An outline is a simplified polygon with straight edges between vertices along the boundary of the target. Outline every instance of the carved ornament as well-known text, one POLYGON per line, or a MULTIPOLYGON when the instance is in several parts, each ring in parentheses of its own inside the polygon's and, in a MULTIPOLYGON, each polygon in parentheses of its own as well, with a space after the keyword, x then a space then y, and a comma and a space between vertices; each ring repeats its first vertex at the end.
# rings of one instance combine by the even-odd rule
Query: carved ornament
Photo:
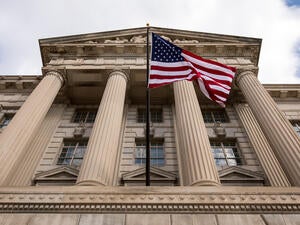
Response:
POLYGON ((119 44, 128 43, 128 39, 120 39, 119 37, 115 37, 117 38, 113 40, 109 39, 105 40, 104 43, 107 44, 119 44))
POLYGON ((121 213, 125 211, 129 213, 154 213, 158 212, 169 213, 274 213, 300 213, 300 188, 278 188, 266 187, 254 188, 236 187, 232 188, 200 187, 195 188, 189 187, 153 187, 149 188, 135 187, 87 187, 73 186, 75 187, 49 187, 5 188, 0 188, 0 212, 5 213, 22 213, 26 212, 51 213, 63 212, 70 213, 82 213, 86 212, 105 213, 121 213))
POLYGON ((244 67, 237 67, 237 69, 235 77, 236 77, 235 79, 235 83, 238 87, 238 84, 241 78, 246 75, 255 75, 253 76, 257 77, 258 71, 258 67, 252 66, 246 66, 244 67))

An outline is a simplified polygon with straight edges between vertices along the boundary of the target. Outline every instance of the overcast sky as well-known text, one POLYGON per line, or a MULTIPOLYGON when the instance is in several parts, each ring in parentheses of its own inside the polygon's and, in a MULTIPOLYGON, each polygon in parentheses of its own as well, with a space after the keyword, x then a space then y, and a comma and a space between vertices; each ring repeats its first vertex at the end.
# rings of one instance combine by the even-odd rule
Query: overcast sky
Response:
POLYGON ((0 0, 0 75, 24 75, 41 74, 41 60, 38 39, 60 36, 106 31, 139 27, 145 26, 148 21, 151 26, 233 35, 252 37, 263 39, 259 65, 259 78, 262 83, 300 83, 300 0, 187 0, 153 0, 149 1, 141 0, 55 0, 48 1, 43 0, 0 0))

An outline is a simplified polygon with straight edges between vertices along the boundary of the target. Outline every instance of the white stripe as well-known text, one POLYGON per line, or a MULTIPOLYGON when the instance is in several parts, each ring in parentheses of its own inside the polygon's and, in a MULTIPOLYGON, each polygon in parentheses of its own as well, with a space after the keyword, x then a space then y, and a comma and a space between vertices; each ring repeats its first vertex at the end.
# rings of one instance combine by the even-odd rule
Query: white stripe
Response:
POLYGON ((189 61, 190 61, 196 64, 207 68, 221 71, 231 75, 234 76, 235 73, 229 69, 213 64, 208 63, 203 61, 200 61, 200 60, 190 56, 183 53, 181 55, 189 61))
POLYGON ((168 71, 154 70, 150 70, 150 75, 157 75, 168 76, 172 76, 187 75, 189 74, 193 71, 190 69, 183 71, 168 71))
POLYGON ((181 80, 184 80, 193 78, 196 75, 194 74, 190 74, 189 76, 182 78, 165 79, 149 79, 149 84, 158 84, 165 83, 169 83, 181 80))
POLYGON ((227 99, 221 96, 215 94, 214 96, 221 100, 221 101, 225 102, 227 99))
POLYGON ((225 106, 224 102, 220 101, 216 101, 218 100, 214 101, 216 102, 224 108, 225 108, 225 106))
POLYGON ((217 85, 209 85, 209 87, 215 90, 217 90, 227 94, 229 94, 230 91, 217 85))
POLYGON ((224 88, 228 89, 229 91, 231 88, 231 87, 225 84, 218 82, 214 80, 209 77, 205 76, 203 76, 201 77, 205 80, 208 80, 213 82, 216 83, 224 88))
POLYGON ((223 80, 227 81, 232 82, 232 78, 228 76, 220 75, 218 75, 206 72, 197 68, 196 68, 199 73, 200 71, 200 73, 210 77, 214 79, 223 80))
POLYGON ((163 62, 155 61, 151 61, 150 63, 151 67, 152 65, 156 66, 167 67, 177 67, 186 66, 190 66, 190 63, 185 61, 175 62, 171 63, 173 62, 163 62))
POLYGON ((200 89, 204 95, 208 98, 212 100, 209 95, 205 87, 202 79, 200 78, 197 79, 198 83, 198 86, 199 84, 200 89))

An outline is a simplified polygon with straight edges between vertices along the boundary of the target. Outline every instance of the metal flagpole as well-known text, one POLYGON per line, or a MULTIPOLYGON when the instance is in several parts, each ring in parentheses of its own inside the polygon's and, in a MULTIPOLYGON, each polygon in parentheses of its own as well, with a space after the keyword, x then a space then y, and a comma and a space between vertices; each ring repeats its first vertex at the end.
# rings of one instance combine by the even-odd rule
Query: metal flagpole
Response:
POLYGON ((146 49, 147 57, 147 70, 146 79, 147 83, 146 94, 146 186, 150 186, 150 91, 148 87, 149 79, 149 27, 150 29, 148 22, 147 24, 147 45, 146 49))

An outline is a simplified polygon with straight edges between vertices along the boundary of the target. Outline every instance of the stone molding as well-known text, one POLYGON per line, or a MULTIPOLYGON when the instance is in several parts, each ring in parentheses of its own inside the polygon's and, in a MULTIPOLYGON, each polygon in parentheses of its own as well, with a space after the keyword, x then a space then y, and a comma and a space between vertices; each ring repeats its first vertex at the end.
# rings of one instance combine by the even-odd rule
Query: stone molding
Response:
POLYGON ((66 76, 62 73, 56 70, 50 70, 46 72, 44 76, 54 76, 58 78, 60 80, 62 87, 65 85, 66 81, 66 76))
POLYGON ((300 188, 287 188, 255 187, 176 187, 169 188, 163 187, 132 187, 128 188, 124 187, 89 187, 76 186, 72 187, 32 187, 0 188, 0 213, 22 213, 26 212, 35 213, 83 213, 87 212, 108 213, 153 213, 157 212, 162 213, 268 213, 300 213, 300 188))
POLYGON ((122 76, 125 80, 127 84, 129 80, 129 76, 125 71, 121 70, 114 70, 110 73, 109 74, 108 79, 113 76, 116 75, 122 76))
POLYGON ((256 77, 257 77, 258 73, 258 67, 250 66, 246 66, 248 67, 238 67, 237 70, 235 79, 235 83, 238 87, 238 84, 241 78, 246 75, 250 74, 256 77))

